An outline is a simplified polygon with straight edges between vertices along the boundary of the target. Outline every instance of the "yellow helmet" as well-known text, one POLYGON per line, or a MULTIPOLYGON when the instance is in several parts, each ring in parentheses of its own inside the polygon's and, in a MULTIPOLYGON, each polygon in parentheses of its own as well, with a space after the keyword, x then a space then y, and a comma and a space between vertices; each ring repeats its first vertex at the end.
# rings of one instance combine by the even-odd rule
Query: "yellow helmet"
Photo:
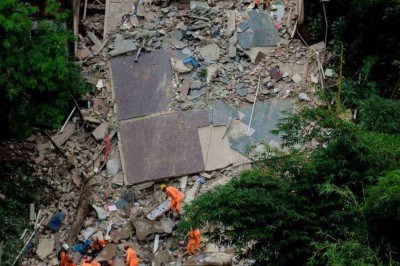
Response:
POLYGON ((168 185, 162 184, 160 186, 161 190, 164 190, 167 186, 168 185))

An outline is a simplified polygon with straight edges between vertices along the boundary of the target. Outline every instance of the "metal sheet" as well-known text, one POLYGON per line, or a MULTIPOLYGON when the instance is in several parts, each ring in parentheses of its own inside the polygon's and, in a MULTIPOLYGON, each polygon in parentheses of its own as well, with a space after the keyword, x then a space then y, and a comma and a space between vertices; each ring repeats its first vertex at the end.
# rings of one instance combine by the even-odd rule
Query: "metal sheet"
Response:
POLYGON ((117 116, 118 120, 124 120, 150 114, 166 110, 168 103, 165 90, 173 78, 172 69, 170 63, 170 58, 175 56, 171 50, 154 50, 150 53, 142 53, 139 58, 139 62, 134 62, 134 56, 125 56, 112 59, 112 69, 114 89, 118 106, 118 111, 117 116))
POLYGON ((129 120, 120 122, 120 129, 128 184, 134 184, 171 177, 185 175, 200 172, 204 170, 204 163, 198 133, 198 128, 209 124, 207 111, 192 111, 180 112, 158 116, 135 120, 129 120))

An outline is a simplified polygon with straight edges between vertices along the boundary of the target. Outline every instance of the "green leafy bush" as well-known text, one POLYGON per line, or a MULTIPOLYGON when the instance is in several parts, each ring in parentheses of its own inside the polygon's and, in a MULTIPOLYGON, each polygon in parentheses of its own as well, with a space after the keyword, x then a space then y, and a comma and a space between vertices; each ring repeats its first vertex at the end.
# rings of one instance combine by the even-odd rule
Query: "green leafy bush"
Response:
POLYGON ((57 11, 60 6, 53 1, 47 1, 47 14, 54 17, 51 21, 39 21, 37 28, 33 29, 33 20, 32 16, 37 10, 28 4, 18 0, 5 0, 0 2, 0 102, 0 115, 7 123, 9 131, 22 137, 29 135, 33 125, 57 127, 61 125, 68 110, 69 97, 78 96, 86 92, 87 88, 80 74, 79 68, 70 54, 68 48, 68 43, 74 40, 73 34, 64 28, 66 15, 57 11))
POLYGON ((366 130, 374 131, 379 132, 391 134, 400 134, 400 102, 396 100, 391 100, 382 98, 375 96, 376 97, 371 97, 361 102, 360 107, 360 115, 359 122, 362 127, 366 130))

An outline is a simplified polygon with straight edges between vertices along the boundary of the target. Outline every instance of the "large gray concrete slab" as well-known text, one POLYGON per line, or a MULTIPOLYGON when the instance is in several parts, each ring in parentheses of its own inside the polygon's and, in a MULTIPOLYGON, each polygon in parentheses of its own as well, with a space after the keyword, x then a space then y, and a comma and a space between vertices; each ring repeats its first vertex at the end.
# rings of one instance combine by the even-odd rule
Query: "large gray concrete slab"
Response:
POLYGON ((134 56, 123 56, 111 59, 114 90, 118 107, 117 114, 118 120, 123 120, 151 114, 166 110, 168 105, 168 101, 165 90, 173 78, 173 74, 170 59, 176 55, 170 50, 154 50, 150 53, 142 53, 139 58, 139 62, 134 62, 134 56))
POLYGON ((166 114, 158 116, 151 116, 138 119, 121 121, 119 126, 121 135, 127 181, 128 185, 150 181, 159 180, 170 177, 186 175, 200 172, 204 170, 204 164, 198 132, 198 128, 208 125, 208 112, 204 110, 196 110, 194 111, 189 111, 166 114))
POLYGON ((243 49, 249 49, 253 47, 259 47, 276 46, 279 40, 279 35, 273 24, 265 13, 258 10, 252 10, 248 12, 248 19, 240 23, 238 27, 238 44, 242 46, 243 49))
POLYGON ((227 104, 222 100, 220 100, 216 102, 216 103, 213 107, 209 112, 209 121, 215 126, 225 125, 229 125, 232 119, 239 119, 237 111, 227 104))
POLYGON ((256 103, 255 106, 253 115, 250 126, 251 129, 248 136, 247 131, 250 121, 252 105, 248 105, 238 110, 240 113, 240 123, 232 125, 228 134, 231 147, 243 154, 247 153, 250 146, 256 145, 261 143, 273 146, 278 146, 282 141, 281 136, 272 134, 271 130, 276 129, 280 119, 284 117, 284 111, 288 110, 289 112, 293 107, 293 102, 290 100, 283 100, 273 98, 275 99, 269 99, 265 101, 256 103))

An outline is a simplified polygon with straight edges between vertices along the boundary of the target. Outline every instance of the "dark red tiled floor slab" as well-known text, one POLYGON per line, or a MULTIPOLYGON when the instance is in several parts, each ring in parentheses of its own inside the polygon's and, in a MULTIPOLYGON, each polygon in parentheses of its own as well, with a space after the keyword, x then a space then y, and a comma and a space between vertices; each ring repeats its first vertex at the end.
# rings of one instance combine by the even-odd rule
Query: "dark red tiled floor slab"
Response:
POLYGON ((112 67, 113 85, 118 106, 118 111, 117 116, 118 120, 123 120, 151 114, 162 111, 167 110, 168 100, 166 96, 165 89, 170 83, 173 78, 173 74, 170 59, 175 54, 170 50, 154 50, 150 53, 142 53, 139 58, 139 62, 134 62, 135 55, 117 57, 112 59, 112 67))
POLYGON ((204 165, 198 133, 198 128, 209 124, 207 111, 201 110, 195 110, 162 115, 154 117, 146 117, 142 119, 120 121, 120 127, 127 181, 128 185, 157 180, 169 177, 180 176, 200 172, 204 170, 204 165))

